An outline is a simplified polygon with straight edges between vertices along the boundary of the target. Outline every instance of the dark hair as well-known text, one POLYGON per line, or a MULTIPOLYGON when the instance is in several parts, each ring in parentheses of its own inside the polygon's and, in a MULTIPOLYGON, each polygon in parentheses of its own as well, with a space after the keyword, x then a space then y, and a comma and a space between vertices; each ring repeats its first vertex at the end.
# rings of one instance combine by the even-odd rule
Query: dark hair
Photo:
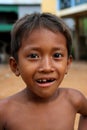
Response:
POLYGON ((66 24, 64 23, 62 19, 53 14, 49 13, 41 13, 43 14, 38 13, 34 13, 32 14, 28 14, 21 18, 17 20, 13 27, 12 31, 11 32, 11 54, 17 61, 18 59, 18 52, 21 46, 22 39, 27 37, 34 29, 38 29, 42 27, 51 30, 51 31, 57 33, 55 32, 60 32, 65 36, 67 43, 68 56, 71 55, 72 39, 70 31, 66 24))

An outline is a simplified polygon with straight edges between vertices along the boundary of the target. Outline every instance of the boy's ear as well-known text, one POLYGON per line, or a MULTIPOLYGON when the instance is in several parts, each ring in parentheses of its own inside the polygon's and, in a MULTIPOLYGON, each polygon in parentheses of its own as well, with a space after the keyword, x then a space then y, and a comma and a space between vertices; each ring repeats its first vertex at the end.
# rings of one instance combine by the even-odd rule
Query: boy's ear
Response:
POLYGON ((13 73, 17 76, 21 75, 20 74, 18 67, 17 61, 12 57, 10 57, 9 61, 10 67, 13 73))
POLYGON ((67 66, 65 75, 66 74, 67 74, 70 67, 73 59, 72 56, 73 55, 70 55, 67 61, 67 66))

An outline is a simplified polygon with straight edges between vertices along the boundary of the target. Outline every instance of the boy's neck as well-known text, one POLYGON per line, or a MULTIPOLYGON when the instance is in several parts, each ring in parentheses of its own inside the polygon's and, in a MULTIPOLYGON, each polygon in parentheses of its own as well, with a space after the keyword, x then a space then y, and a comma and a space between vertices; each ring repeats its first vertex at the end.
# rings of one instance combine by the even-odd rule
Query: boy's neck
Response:
POLYGON ((61 89, 57 89, 57 90, 52 96, 48 97, 44 98, 46 97, 41 97, 36 95, 30 90, 27 88, 25 90, 27 95, 27 99, 30 101, 37 103, 47 103, 52 101, 56 99, 59 95, 59 90, 61 89))

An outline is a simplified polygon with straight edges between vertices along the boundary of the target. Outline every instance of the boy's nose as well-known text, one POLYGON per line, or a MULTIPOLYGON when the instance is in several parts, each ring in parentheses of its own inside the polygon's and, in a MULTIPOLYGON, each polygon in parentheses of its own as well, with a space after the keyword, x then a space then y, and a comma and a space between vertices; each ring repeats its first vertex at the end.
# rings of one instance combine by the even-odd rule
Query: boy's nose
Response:
POLYGON ((45 57, 47 58, 44 58, 41 62, 39 70, 39 72, 49 73, 54 71, 53 63, 51 58, 45 57))

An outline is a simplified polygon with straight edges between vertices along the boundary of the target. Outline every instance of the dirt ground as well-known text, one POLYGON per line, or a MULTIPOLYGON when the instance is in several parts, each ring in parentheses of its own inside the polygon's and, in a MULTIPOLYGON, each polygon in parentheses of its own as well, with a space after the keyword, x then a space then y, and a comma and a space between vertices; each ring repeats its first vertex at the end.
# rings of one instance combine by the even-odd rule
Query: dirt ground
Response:
MULTIPOLYGON (((69 87, 74 88, 80 90, 86 97, 87 95, 87 62, 73 62, 73 64, 72 64, 68 74, 65 76, 64 80, 61 85, 60 88, 61 86, 65 87, 69 87)), ((21 90, 25 87, 25 85, 21 79, 20 77, 16 77, 11 71, 9 67, 9 65, 0 65, 0 99, 1 99, 16 93, 17 92, 21 90)), ((76 119, 75 126, 75 130, 77 130, 78 119, 79 115, 78 114, 76 119)))

